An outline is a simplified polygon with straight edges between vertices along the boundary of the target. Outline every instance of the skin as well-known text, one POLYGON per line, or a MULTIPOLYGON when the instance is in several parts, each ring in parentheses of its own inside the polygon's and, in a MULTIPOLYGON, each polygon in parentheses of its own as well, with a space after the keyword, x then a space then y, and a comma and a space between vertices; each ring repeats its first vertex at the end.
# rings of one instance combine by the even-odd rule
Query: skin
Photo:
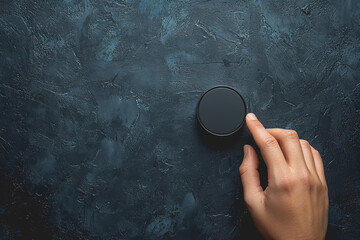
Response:
POLYGON ((260 185, 260 181, 258 169, 259 161, 255 150, 249 145, 244 145, 244 158, 239 170, 244 191, 244 199, 256 226, 260 232, 266 239, 279 240, 287 239, 316 240, 325 239, 328 221, 328 191, 324 173, 323 163, 319 152, 312 147, 307 141, 300 139, 295 131, 283 129, 265 129, 255 115, 251 113, 246 116, 246 123, 256 143, 260 150, 268 170, 268 185, 264 191, 260 185))

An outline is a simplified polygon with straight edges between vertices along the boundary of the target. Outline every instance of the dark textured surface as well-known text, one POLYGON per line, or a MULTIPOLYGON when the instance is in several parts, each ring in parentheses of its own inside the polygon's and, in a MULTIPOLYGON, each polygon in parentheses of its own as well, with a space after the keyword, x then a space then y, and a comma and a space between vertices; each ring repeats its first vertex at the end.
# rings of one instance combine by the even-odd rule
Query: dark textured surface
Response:
MULTIPOLYGON (((0 168, 0 239, 256 239, 257 235, 242 199, 242 191, 238 171, 242 156, 242 139, 228 149, 214 149, 203 143, 197 132, 195 117, 196 104, 203 91, 215 85, 222 84, 233 86, 246 98, 250 111, 254 111, 266 127, 292 128, 319 150, 323 156, 330 196, 329 239, 360 239, 360 142, 359 138, 360 118, 360 2, 355 0, 329 1, 322 0, 226 1, 178 1, 154 0, 104 1, 0 0, 0 168)), ((266 178, 263 165, 261 177, 266 178)))

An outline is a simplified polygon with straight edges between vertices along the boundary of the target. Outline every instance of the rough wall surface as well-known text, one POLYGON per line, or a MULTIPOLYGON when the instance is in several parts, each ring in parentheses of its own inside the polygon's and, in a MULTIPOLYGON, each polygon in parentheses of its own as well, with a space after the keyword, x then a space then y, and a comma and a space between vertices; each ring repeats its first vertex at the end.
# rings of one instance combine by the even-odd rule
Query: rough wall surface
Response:
MULTIPOLYGON (((199 138, 194 115, 196 104, 202 92, 215 85, 224 84, 236 87, 246 98, 250 111, 255 112, 266 127, 278 127, 296 129, 301 138, 307 139, 323 156, 330 197, 329 239, 360 239, 360 13, 360 2, 356 0, 282 0, 266 1, 114 0, 74 1, 32 0, 0 0, 0 239, 259 239, 243 201, 238 169, 243 155, 241 141, 226 149, 212 149, 199 138)), ((262 178, 266 180, 266 169, 262 166, 262 178)))

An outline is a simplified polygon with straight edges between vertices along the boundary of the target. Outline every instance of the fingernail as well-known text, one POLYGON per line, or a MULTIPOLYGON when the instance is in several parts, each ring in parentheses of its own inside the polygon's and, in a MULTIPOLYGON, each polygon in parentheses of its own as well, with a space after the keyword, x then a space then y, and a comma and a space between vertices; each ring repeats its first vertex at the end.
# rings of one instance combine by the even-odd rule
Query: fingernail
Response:
POLYGON ((257 117, 254 115, 256 114, 250 113, 246 115, 248 116, 247 117, 251 120, 257 120, 257 117))
POLYGON ((243 149, 244 153, 244 158, 246 156, 249 150, 249 145, 244 145, 243 149))

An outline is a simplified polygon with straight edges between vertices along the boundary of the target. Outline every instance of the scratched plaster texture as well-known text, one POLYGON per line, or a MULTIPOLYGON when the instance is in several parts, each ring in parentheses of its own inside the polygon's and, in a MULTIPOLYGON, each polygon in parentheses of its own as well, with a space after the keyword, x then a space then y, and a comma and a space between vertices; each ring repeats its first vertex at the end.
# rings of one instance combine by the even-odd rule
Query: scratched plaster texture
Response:
MULTIPOLYGON (((92 1, 68 0, 59 1, 45 0, 0 0, 0 187, 0 239, 260 239, 242 199, 242 191, 238 170, 242 157, 242 139, 226 149, 215 149, 205 144, 199 137, 194 116, 196 104, 202 92, 215 85, 222 84, 233 86, 243 94, 251 111, 255 112, 266 127, 278 127, 296 129, 301 138, 307 139, 323 156, 330 197, 329 230, 328 239, 360 239, 360 139, 360 2, 355 0, 194 1, 186 0, 96 0, 92 1)), ((266 180, 266 168, 261 165, 261 176, 266 180)))

